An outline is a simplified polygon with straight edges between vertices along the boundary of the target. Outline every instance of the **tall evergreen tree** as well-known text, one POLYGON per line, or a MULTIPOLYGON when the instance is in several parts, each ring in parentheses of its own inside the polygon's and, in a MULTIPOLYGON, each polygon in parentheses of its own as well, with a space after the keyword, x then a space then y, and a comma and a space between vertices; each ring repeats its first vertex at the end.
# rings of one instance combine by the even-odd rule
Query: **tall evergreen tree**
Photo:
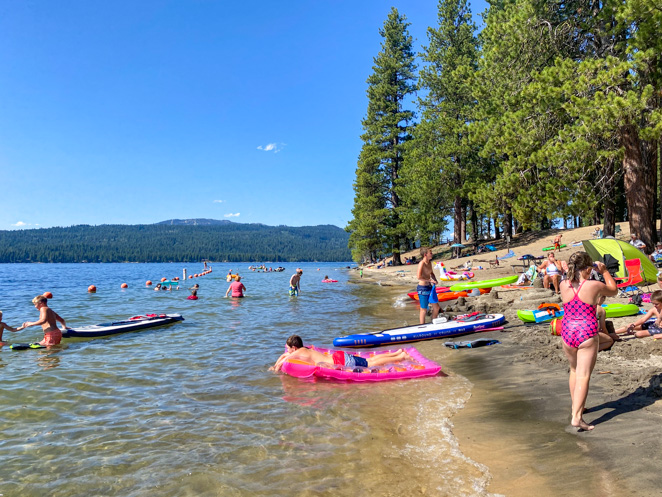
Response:
POLYGON ((481 168, 477 151, 468 138, 468 125, 473 119, 475 103, 470 87, 466 84, 467 75, 476 71, 478 54, 475 28, 467 0, 440 0, 438 7, 438 28, 428 28, 429 45, 423 49, 422 60, 427 63, 420 73, 420 84, 426 95, 418 100, 423 119, 416 130, 414 161, 409 162, 407 188, 409 201, 423 209, 427 206, 433 210, 424 210, 423 214, 433 219, 439 215, 433 211, 443 206, 439 202, 433 203, 427 199, 451 199, 456 243, 465 240, 466 211, 468 195, 481 168))
POLYGON ((400 253, 404 227, 401 217, 401 204, 397 186, 403 164, 406 144, 410 140, 413 127, 414 112, 406 108, 407 100, 416 89, 414 53, 406 19, 393 7, 379 34, 383 37, 382 49, 374 59, 373 72, 367 80, 368 107, 366 116, 362 121, 364 132, 361 138, 364 142, 359 158, 354 185, 355 195, 353 218, 346 229, 350 232, 350 245, 354 259, 358 261, 364 257, 377 252, 382 248, 392 253, 394 265, 400 264, 400 253))

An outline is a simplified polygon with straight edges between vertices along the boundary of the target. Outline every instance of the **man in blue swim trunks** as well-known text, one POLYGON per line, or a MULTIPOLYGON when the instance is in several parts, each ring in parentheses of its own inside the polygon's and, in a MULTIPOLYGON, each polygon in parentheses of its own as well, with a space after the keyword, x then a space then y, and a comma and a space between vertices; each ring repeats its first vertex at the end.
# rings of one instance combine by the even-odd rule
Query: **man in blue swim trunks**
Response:
POLYGON ((435 295, 430 303, 430 295, 433 288, 433 284, 437 285, 437 280, 434 274, 431 262, 433 256, 431 248, 426 247, 421 247, 420 252, 422 259, 418 266, 417 276, 418 280, 417 293, 418 293, 420 308, 419 323, 424 325, 429 305, 432 307, 432 320, 438 316, 440 309, 438 302, 435 295))

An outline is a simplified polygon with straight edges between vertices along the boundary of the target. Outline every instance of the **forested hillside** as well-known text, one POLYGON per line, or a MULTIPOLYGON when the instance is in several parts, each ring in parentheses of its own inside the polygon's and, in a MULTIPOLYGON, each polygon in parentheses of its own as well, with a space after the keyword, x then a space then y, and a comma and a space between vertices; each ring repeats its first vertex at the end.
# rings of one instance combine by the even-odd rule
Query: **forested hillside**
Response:
POLYGON ((348 261, 351 257, 347 247, 348 235, 344 230, 330 225, 301 227, 271 226, 225 222, 218 224, 180 224, 167 222, 151 225, 105 225, 97 226, 81 225, 72 227, 9 231, 0 231, 0 263, 41 262, 178 262, 199 261, 205 259, 216 262, 262 261, 285 262, 310 261, 348 261))

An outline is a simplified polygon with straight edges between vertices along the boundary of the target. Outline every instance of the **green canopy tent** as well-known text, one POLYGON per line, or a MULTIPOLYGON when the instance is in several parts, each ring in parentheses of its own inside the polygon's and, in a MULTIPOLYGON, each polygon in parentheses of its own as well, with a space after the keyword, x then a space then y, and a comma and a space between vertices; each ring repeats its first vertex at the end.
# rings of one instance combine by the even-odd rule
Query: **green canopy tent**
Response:
POLYGON ((641 261, 642 275, 646 283, 655 283, 657 280, 657 269, 644 253, 629 243, 620 240, 608 238, 600 239, 588 240, 582 241, 585 251, 595 260, 601 260, 605 254, 609 254, 619 262, 620 267, 616 274, 616 277, 627 278, 625 267, 625 260, 638 259, 641 261))

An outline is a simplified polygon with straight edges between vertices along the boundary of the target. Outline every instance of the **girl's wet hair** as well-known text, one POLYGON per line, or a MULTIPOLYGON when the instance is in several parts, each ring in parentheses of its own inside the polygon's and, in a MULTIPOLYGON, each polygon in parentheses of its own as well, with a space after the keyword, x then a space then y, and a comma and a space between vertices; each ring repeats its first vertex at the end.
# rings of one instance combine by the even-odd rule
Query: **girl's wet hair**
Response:
POLYGON ((287 346, 292 347, 299 348, 303 348, 303 342, 300 336, 296 335, 292 335, 287 339, 286 344, 287 346))
POLYGON ((593 261, 589 254, 585 252, 576 252, 569 257, 568 264, 568 279, 572 282, 579 282, 579 273, 585 269, 593 266, 593 261))

